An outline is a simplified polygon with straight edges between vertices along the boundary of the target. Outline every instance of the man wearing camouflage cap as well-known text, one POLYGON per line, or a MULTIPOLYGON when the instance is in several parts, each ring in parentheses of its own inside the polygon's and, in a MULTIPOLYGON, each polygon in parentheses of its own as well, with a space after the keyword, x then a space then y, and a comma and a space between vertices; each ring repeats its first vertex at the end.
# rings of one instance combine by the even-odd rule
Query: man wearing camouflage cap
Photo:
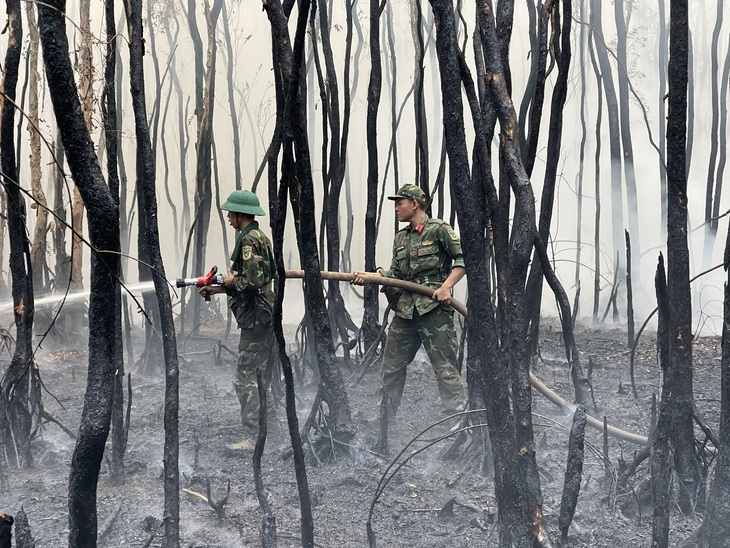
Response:
MULTIPOLYGON (((380 402, 387 401, 389 414, 395 415, 400 404, 406 380, 406 370, 422 344, 427 352, 435 373, 444 414, 463 411, 466 406, 466 394, 456 365, 458 345, 453 320, 453 309, 449 306, 452 288, 465 274, 465 270, 460 238, 448 224, 441 220, 430 218, 425 211, 427 201, 424 191, 414 184, 406 184, 388 199, 395 201, 395 209, 398 220, 409 224, 397 232, 394 239, 392 264, 389 270, 378 269, 377 275, 404 280, 428 286, 434 289, 431 297, 388 287, 384 291, 395 314, 386 339, 382 369, 382 382, 379 396, 380 402)), ((363 285, 365 272, 354 272, 354 284, 363 285)))
POLYGON ((272 283, 276 273, 274 256, 270 240, 260 229, 255 217, 266 215, 255 193, 245 190, 235 190, 219 209, 226 211, 229 224, 238 232, 227 275, 221 286, 207 286, 197 288, 198 293, 227 293, 228 305, 236 319, 240 332, 237 371, 234 384, 241 408, 241 417, 244 429, 244 440, 231 448, 247 450, 253 448, 258 430, 259 400, 256 370, 261 369, 267 389, 268 401, 269 430, 278 431, 278 422, 275 417, 273 402, 270 396, 270 384, 276 363, 275 340, 272 322, 274 299, 272 283))

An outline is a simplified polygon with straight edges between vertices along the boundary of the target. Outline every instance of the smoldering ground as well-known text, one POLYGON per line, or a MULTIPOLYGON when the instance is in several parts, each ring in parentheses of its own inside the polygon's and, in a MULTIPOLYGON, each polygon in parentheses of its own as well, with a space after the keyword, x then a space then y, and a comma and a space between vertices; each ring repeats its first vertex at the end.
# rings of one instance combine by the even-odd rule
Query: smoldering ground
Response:
MULTIPOLYGON (((389 434, 390 453, 384 456, 373 450, 380 428, 373 419, 380 371, 376 364, 364 376, 351 365, 341 364, 357 432, 350 446, 338 451, 335 458, 320 462, 310 453, 307 467, 317 546, 367 546, 366 521, 376 489, 392 461, 407 444, 412 444, 398 462, 410 457, 379 496, 371 518, 377 540, 382 546, 493 547, 497 543, 496 510, 491 472, 482 470, 482 462, 468 442, 456 459, 443 459, 451 441, 444 440, 413 456, 430 441, 448 432, 451 422, 432 429, 414 440, 426 427, 443 418, 431 367, 422 350, 409 368, 403 404, 389 434)), ((227 448, 241 437, 238 404, 232 384, 236 359, 218 345, 236 349, 237 332, 225 337, 225 325, 218 320, 205 323, 199 335, 180 339, 180 445, 182 545, 205 547, 258 546, 261 514, 254 488, 250 454, 227 448), (199 495, 206 496, 209 481, 213 501, 220 501, 231 486, 223 520, 199 495)), ((164 379, 160 376, 139 376, 132 370, 133 401, 124 485, 111 485, 108 464, 104 463, 99 483, 99 546, 155 546, 160 544, 163 497, 162 460, 164 379)), ((581 492, 569 537, 571 547, 647 546, 651 537, 650 507, 644 497, 649 474, 643 466, 629 481, 631 489, 617 490, 617 469, 641 447, 609 439, 609 469, 600 455, 604 444, 599 433, 589 429, 581 492)), ((61 546, 67 543, 67 477, 74 441, 57 426, 47 423, 32 442, 35 465, 30 470, 5 469, 1 512, 12 514, 24 507, 38 546, 61 546)), ((618 427, 647 435, 652 396, 659 388, 653 336, 644 337, 637 353, 637 400, 630 395, 624 330, 579 328, 577 338, 581 353, 593 361, 592 377, 599 414, 618 427)), ((48 393, 45 398, 47 410, 73 432, 78 426, 85 387, 86 351, 82 345, 61 349, 45 343, 36 355, 48 393)), ((545 509, 552 533, 556 534, 571 417, 534 393, 535 432, 545 509)), ((268 440, 262 463, 263 480, 276 518, 279 546, 299 546, 300 515, 296 481, 286 438, 268 440)), ((710 396, 719 379, 718 339, 711 338, 698 340, 695 357, 698 404, 709 423, 717 425, 718 405, 710 396)), ((536 365, 536 373, 568 400, 570 381, 556 324, 546 328, 540 342, 543 359, 536 365)), ((297 407, 301 425, 308 414, 316 390, 312 372, 306 369, 301 385, 297 382, 297 407)), ((672 545, 682 547, 700 518, 672 516, 672 545)), ((293 341, 296 324, 287 324, 287 337, 293 341)), ((0 364, 6 368, 10 355, 3 351, 0 364)), ((137 353, 143 342, 141 336, 135 335, 137 353)), ((295 358, 297 349, 293 343, 289 349, 295 358)))

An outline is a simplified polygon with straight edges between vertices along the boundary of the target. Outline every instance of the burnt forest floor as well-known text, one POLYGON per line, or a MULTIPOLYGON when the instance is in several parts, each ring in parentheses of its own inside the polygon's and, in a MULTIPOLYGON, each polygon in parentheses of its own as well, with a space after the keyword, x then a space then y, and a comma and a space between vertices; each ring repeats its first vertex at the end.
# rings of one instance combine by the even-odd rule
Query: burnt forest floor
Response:
MULTIPOLYGON (((222 521, 201 498, 186 492, 180 492, 182 547, 258 546, 261 515, 254 487, 250 452, 230 450, 228 446, 240 440, 239 407, 232 384, 236 359, 223 349, 216 361, 217 343, 226 334, 221 324, 201 330, 200 336, 177 340, 180 358, 180 487, 205 495, 208 480, 215 500, 222 498, 230 481, 230 494, 222 521)), ((448 460, 441 457, 451 443, 446 439, 417 454, 399 470, 380 497, 371 520, 379 547, 497 547, 496 506, 491 475, 480 472, 481 460, 472 444, 465 457, 448 460)), ((316 547, 367 547, 366 520, 375 489, 391 461, 371 451, 379 435, 375 403, 380 374, 376 364, 361 379, 361 370, 342 365, 356 433, 349 447, 327 462, 310 461, 306 469, 313 512, 316 547)), ((163 374, 141 376, 132 371, 133 399, 126 464, 127 476, 124 486, 110 485, 108 461, 103 464, 98 487, 99 546, 160 546, 163 499, 163 374)), ((643 547, 651 545, 651 506, 648 491, 647 459, 630 482, 632 489, 621 493, 597 452, 604 450, 601 433, 588 428, 582 487, 568 541, 574 547, 643 547)), ((584 369, 592 362, 592 380, 598 412, 588 411, 616 427, 646 435, 650 424, 652 395, 660 391, 654 333, 644 333, 636 355, 637 400, 631 394, 626 329, 577 327, 576 337, 584 369)), ((0 512, 14 515, 23 506, 38 547, 67 546, 67 481, 74 441, 55 424, 48 424, 31 445, 36 466, 28 470, 8 469, 6 493, 0 492, 0 512)), ((545 512, 553 539, 559 538, 558 519, 572 415, 562 412, 533 390, 535 436, 545 512)), ((85 343, 74 349, 55 350, 46 342, 37 357, 45 387, 44 402, 49 413, 75 432, 81 413, 88 357, 85 343)), ((287 457, 288 437, 269 440, 262 461, 262 474, 277 525, 279 547, 301 546, 299 500, 292 459, 287 457)), ((424 429, 442 418, 432 368, 421 351, 409 369, 403 404, 389 434, 391 459, 424 429)), ((701 338, 694 346, 694 372, 696 404, 708 423, 716 430, 719 408, 720 338, 701 338)), ((559 328, 547 321, 540 338, 541 358, 534 373, 567 400, 571 397, 559 328)), ((670 545, 686 546, 702 518, 672 513, 670 545)), ((309 372, 298 392, 297 408, 301 426, 308 415, 316 389, 309 372)), ((632 459, 639 445, 609 440, 609 457, 613 466, 632 459)), ((420 437, 432 439, 448 433, 449 421, 420 437)), ((238 334, 234 328, 223 344, 235 352, 238 334)), ((10 358, 6 349, 0 356, 0 373, 6 369, 10 358)), ((426 443, 416 441, 406 452, 423 448, 426 443)), ((136 338, 135 355, 139 355, 142 341, 136 338)), ((294 336, 287 339, 293 352, 294 336)))

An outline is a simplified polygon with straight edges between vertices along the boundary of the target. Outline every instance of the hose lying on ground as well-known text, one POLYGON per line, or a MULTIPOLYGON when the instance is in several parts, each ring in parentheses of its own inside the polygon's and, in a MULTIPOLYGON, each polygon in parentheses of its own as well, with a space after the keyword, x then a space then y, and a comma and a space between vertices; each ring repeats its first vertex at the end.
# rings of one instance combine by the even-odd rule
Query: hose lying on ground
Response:
MULTIPOLYGON (((402 280, 374 275, 363 275, 362 277, 366 284, 375 284, 396 287, 415 293, 432 296, 434 289, 426 286, 402 280)), ((553 391, 530 371, 530 380, 533 387, 550 401, 562 409, 572 411, 574 407, 553 391)), ((621 440, 642 445, 648 446, 649 442, 646 436, 627 431, 608 425, 607 430, 608 435, 621 440)), ((324 271, 319 273, 323 279, 350 282, 356 277, 350 273, 332 272, 324 271)), ((467 316, 467 309, 465 305, 452 297, 450 304, 454 309, 465 317, 467 316)), ((603 422, 587 414, 587 424, 593 428, 602 432, 604 428, 603 422)), ((304 278, 304 270, 285 270, 286 278, 304 278)))

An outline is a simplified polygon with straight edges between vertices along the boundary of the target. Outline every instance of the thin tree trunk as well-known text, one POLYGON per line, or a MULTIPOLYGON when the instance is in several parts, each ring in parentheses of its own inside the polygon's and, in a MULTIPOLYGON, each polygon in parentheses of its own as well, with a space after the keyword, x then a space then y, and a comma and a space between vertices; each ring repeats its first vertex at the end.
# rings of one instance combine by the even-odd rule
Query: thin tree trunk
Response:
POLYGON ((626 8, 627 12, 624 14, 624 0, 614 0, 614 10, 617 33, 617 46, 616 51, 618 71, 619 112, 622 154, 625 181, 628 224, 628 232, 634 239, 634 252, 635 262, 632 266, 638 277, 639 269, 640 243, 638 202, 632 138, 631 133, 629 91, 628 58, 627 52, 628 24, 630 20, 633 1, 629 1, 626 8))
POLYGON ((671 477, 673 468, 670 454, 671 448, 671 417, 668 403, 671 386, 669 374, 669 328, 670 316, 666 277, 663 258, 660 253, 655 279, 655 284, 658 307, 658 320, 657 337, 658 357, 662 373, 662 401, 652 443, 650 468, 652 496, 653 500, 652 547, 659 548, 664 548, 668 547, 671 477))
POLYGON ((624 227, 623 220, 624 214, 623 209, 622 192, 620 128, 618 105, 614 83, 607 51, 607 46, 603 32, 602 26, 601 7, 602 3, 598 0, 591 0, 590 17, 591 32, 594 38, 595 51, 600 66, 601 78, 606 100, 605 105, 608 113, 611 186, 612 238, 611 242, 612 256, 615 251, 623 249, 623 233, 624 227))
POLYGON ((52 0, 38 5, 39 23, 47 81, 57 121, 68 157, 70 170, 88 208, 90 244, 98 251, 92 254, 89 312, 89 366, 86 391, 80 427, 71 463, 69 482, 69 546, 96 547, 97 524, 96 489, 104 448, 108 435, 112 409, 115 338, 114 304, 116 295, 120 245, 118 208, 104 180, 89 133, 84 122, 69 56, 69 47, 65 29, 65 1, 52 0))
MULTIPOLYGON (((165 534, 163 546, 167 548, 177 548, 179 544, 179 445, 178 422, 179 398, 179 368, 171 300, 160 249, 155 182, 155 164, 146 109, 143 62, 142 0, 127 0, 126 6, 130 49, 130 79, 132 102, 135 118, 135 132, 137 140, 136 169, 140 201, 146 213, 146 242, 153 273, 153 279, 160 317, 160 328, 162 332, 165 368, 165 390, 164 423, 165 436, 163 460, 164 464, 164 512, 165 534)), ((220 0, 217 3, 220 10, 220 0)))
POLYGON ((41 139, 38 131, 39 109, 38 89, 39 85, 38 62, 38 50, 40 41, 34 4, 26 3, 26 13, 28 21, 29 37, 28 67, 29 75, 29 93, 28 116, 31 122, 28 126, 31 154, 30 155, 31 185, 35 202, 36 220, 31 248, 31 262, 33 274, 33 286, 35 294, 44 294, 48 289, 48 267, 46 262, 48 225, 48 206, 42 183, 41 152, 41 139))
POLYGON ((422 31, 423 12, 420 2, 411 2, 410 11, 411 33, 415 51, 414 75, 413 76, 415 93, 414 94, 415 134, 415 180, 421 188, 428 188, 430 182, 429 173, 428 127, 425 104, 424 91, 424 70, 425 50, 422 31))
MULTIPOLYGON (((115 79, 117 51, 115 13, 115 0, 105 0, 105 13, 107 45, 102 107, 103 123, 106 142, 108 187, 118 207, 119 205, 120 184, 117 165, 118 135, 116 95, 116 84, 115 79)), ((117 286, 114 306, 115 330, 114 377, 112 420, 112 452, 110 478, 113 484, 123 484, 125 475, 124 458, 127 440, 127 428, 124 423, 124 409, 123 382, 125 374, 124 367, 122 331, 122 305, 121 286, 117 286)), ((123 274, 120 262, 119 275, 121 280, 123 274)))
POLYGON ((222 16, 228 64, 227 77, 227 86, 230 116, 232 129, 233 143, 233 153, 234 175, 235 187, 237 190, 241 189, 242 179, 240 166, 242 161, 241 155, 239 129, 238 114, 235 103, 234 96, 234 68, 236 64, 236 60, 234 56, 229 25, 228 9, 224 2, 222 10, 222 16))
MULTIPOLYGON (((582 245, 583 205, 583 192, 585 157, 586 145, 588 133, 586 115, 587 105, 586 96, 587 89, 586 70, 580 70, 580 77, 581 84, 580 109, 581 137, 576 188, 576 251, 574 285, 579 286, 580 280, 582 245)), ((586 66, 586 57, 585 53, 588 45, 586 26, 581 24, 580 26, 578 42, 579 64, 582 68, 586 66)), ((585 21, 585 2, 579 2, 579 21, 585 21)))
MULTIPOLYGON (((568 81, 572 53, 570 44, 571 36, 572 11, 570 0, 563 0, 564 14, 560 14, 560 1, 553 5, 551 19, 553 26, 553 46, 558 67, 558 75, 552 97, 545 173, 540 205, 538 230, 541 241, 547 246, 550 238, 550 228, 552 218, 558 167, 562 142, 564 107, 567 95, 568 81)), ((540 261, 533 261, 525 293, 527 312, 529 351, 531 356, 535 356, 537 352, 542 296, 542 265, 540 261)), ((532 141, 532 134, 528 140, 528 146, 532 141)), ((585 406, 586 402, 581 401, 585 406)))
MULTIPOLYGON (((276 157, 284 140, 284 157, 282 161, 282 187, 278 199, 270 199, 270 207, 272 211, 274 243, 276 251, 278 282, 277 300, 275 304, 275 319, 274 320, 279 354, 282 361, 287 393, 287 417, 294 455, 301 514, 302 545, 305 548, 314 547, 314 527, 308 484, 295 409, 294 387, 290 362, 285 352, 285 342, 281 328, 281 313, 284 293, 284 267, 282 252, 287 205, 286 204, 288 187, 295 188, 295 179, 301 170, 294 165, 294 128, 292 126, 292 116, 296 113, 302 122, 304 116, 304 98, 301 96, 301 70, 309 0, 301 0, 293 52, 285 12, 279 0, 268 0, 264 6, 272 28, 272 51, 277 97, 277 125, 274 137, 269 148, 269 183, 270 183, 270 195, 275 193, 275 171, 277 167, 276 157), (271 204, 276 204, 276 209, 271 208, 271 204)), ((313 237, 316 251, 316 237, 313 231, 310 237, 310 246, 313 237)), ((296 226, 297 238, 299 239, 302 227, 296 226)), ((297 160, 308 158, 297 153, 297 160)), ((309 225, 314 224, 313 215, 310 215, 309 225)), ((306 133, 299 135, 299 139, 306 138, 306 133)), ((299 131, 307 131, 301 125, 299 131)), ((318 286, 321 294, 321 278, 318 286)))
POLYGON ((659 30, 658 40, 659 82, 658 99, 657 103, 658 107, 659 144, 660 148, 659 170, 660 188, 660 239, 665 241, 667 226, 667 177, 665 160, 666 156, 666 106, 665 102, 666 98, 667 77, 666 72, 668 52, 667 39, 666 4, 666 0, 658 0, 659 30))
POLYGON ((721 349, 721 395, 719 436, 720 444, 718 458, 715 467, 714 478, 708 503, 708 511, 701 527, 701 537, 709 548, 722 548, 730 536, 730 226, 725 240, 724 265, 727 277, 724 289, 723 325, 721 349))
POLYGON ((595 210, 593 249, 594 261, 593 284, 593 311, 592 316, 594 325, 598 325, 599 301, 600 296, 601 264, 600 226, 601 218, 601 167, 600 163, 602 146, 601 136, 603 105, 603 89, 601 72, 595 58, 595 42, 592 29, 589 34, 589 48, 592 67, 596 77, 598 98, 595 130, 596 148, 594 158, 594 176, 595 210))
POLYGON ((7 219, 10 248, 10 264, 16 343, 10 366, 4 376, 1 396, 9 424, 5 424, 6 416, 2 417, 4 431, 8 425, 12 436, 6 437, 3 431, 5 446, 0 448, 10 455, 15 455, 16 465, 29 468, 33 464, 30 448, 30 437, 32 421, 32 410, 29 406, 30 371, 33 365, 33 343, 32 339, 34 308, 33 277, 29 242, 27 236, 25 201, 20 189, 19 174, 16 161, 14 123, 16 107, 15 103, 23 38, 20 0, 6 0, 6 7, 8 18, 8 42, 3 69, 2 86, 3 93, 0 97, 0 164, 2 168, 2 182, 7 198, 7 219))
MULTIPOLYGON (((556 41, 552 35, 548 41, 548 28, 551 21, 555 24, 554 11, 556 4, 555 0, 547 0, 539 3, 538 34, 538 51, 532 51, 532 55, 536 57, 531 69, 536 72, 531 73, 529 81, 532 85, 525 91, 533 95, 530 101, 530 111, 529 128, 526 140, 526 145, 523 151, 523 161, 527 175, 531 176, 537 153, 539 135, 545 96, 546 68, 548 52, 551 45, 560 48, 558 41, 560 29, 553 27, 553 31, 556 41)), ((569 62, 570 49, 568 49, 568 60, 569 62)), ((551 156, 548 154, 548 162, 551 156)))
MULTIPOLYGON (((382 71, 380 45, 380 9, 378 0, 369 0, 369 14, 370 28, 369 36, 371 67, 368 89, 366 125, 366 138, 368 159, 367 182, 367 193, 365 217, 365 270, 371 272, 376 270, 377 212, 378 188, 379 175, 378 170, 377 130, 377 120, 382 84, 382 71)), ((379 307, 378 290, 376 286, 366 285, 363 290, 364 296, 364 308, 362 329, 365 345, 368 349, 376 341, 379 331, 379 307)))
MULTIPOLYGON (((708 137, 710 142, 710 152, 706 184, 705 209, 704 219, 705 223, 705 238, 703 258, 702 264, 704 268, 709 266, 711 262, 712 252, 717 234, 717 221, 712 216, 715 185, 719 183, 716 172, 717 165, 720 113, 719 91, 720 87, 719 80, 720 71, 719 64, 719 44, 724 12, 724 0, 718 0, 717 4, 715 24, 712 35, 712 41, 710 51, 711 66, 710 71, 711 85, 711 126, 708 137)), ((723 88, 728 84, 723 82, 723 88)))

